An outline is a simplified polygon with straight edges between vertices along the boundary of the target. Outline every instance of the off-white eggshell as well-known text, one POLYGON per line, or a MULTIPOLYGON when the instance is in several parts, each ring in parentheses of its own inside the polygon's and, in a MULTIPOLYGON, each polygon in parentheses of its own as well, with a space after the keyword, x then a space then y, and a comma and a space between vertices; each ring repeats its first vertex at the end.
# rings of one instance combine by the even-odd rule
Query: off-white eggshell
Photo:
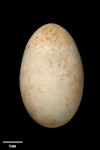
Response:
POLYGON ((39 124, 45 127, 52 128, 60 127, 70 121, 73 117, 78 109, 79 106, 81 101, 83 92, 84 80, 83 68, 81 58, 77 47, 73 39, 69 33, 62 27, 58 25, 53 23, 49 23, 49 24, 44 25, 34 32, 34 33, 29 40, 25 48, 22 60, 20 71, 20 89, 23 102, 27 111, 32 118, 39 124))

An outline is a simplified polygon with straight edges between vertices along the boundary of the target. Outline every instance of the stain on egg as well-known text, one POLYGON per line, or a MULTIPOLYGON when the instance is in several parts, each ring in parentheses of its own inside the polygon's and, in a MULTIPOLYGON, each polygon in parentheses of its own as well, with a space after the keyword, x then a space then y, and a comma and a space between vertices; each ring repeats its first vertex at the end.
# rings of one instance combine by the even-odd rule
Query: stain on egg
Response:
POLYGON ((82 98, 84 82, 84 77, 82 61, 77 47, 75 42, 71 35, 68 32, 68 31, 59 25, 54 23, 49 23, 42 26, 33 33, 26 45, 22 59, 20 71, 19 84, 20 82, 20 90, 23 102, 26 109, 31 118, 40 125, 44 127, 51 128, 56 128, 64 125, 72 119, 76 113, 79 107, 82 98))

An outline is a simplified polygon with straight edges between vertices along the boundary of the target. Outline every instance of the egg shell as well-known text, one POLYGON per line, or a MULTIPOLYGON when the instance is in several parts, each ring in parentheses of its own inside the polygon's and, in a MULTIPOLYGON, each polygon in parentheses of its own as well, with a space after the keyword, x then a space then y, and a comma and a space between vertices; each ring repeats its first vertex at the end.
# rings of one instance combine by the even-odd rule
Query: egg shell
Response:
POLYGON ((23 102, 25 107, 27 111, 34 121, 43 126, 49 128, 54 128, 59 127, 66 124, 67 123, 71 120, 77 111, 81 101, 83 92, 84 80, 83 67, 81 58, 77 47, 74 40, 67 30, 66 30, 62 27, 61 26, 54 23, 48 23, 36 30, 30 38, 26 45, 22 59, 20 71, 20 89, 23 102))

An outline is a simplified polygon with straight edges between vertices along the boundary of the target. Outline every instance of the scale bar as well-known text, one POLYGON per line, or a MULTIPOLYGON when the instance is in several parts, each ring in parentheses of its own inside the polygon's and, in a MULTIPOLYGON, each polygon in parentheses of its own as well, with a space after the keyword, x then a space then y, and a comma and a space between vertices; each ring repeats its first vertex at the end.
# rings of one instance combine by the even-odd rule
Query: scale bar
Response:
POLYGON ((1 141, 4 143, 23 143, 23 141, 1 141))

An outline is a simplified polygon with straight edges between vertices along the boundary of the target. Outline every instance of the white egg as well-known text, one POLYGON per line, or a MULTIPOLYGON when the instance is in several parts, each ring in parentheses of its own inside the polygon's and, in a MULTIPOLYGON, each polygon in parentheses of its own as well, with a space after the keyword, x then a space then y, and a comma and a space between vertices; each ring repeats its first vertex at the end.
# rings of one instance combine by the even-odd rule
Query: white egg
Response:
POLYGON ((26 109, 29 114, 33 119, 36 122, 44 127, 53 128, 59 127, 69 122, 73 117, 77 111, 79 107, 82 98, 84 82, 84 78, 83 67, 80 55, 77 47, 73 39, 69 33, 64 28, 59 25, 53 23, 49 23, 49 24, 44 25, 37 30, 36 31, 30 38, 25 48, 25 49, 22 60, 20 71, 20 89, 23 102, 26 109))

